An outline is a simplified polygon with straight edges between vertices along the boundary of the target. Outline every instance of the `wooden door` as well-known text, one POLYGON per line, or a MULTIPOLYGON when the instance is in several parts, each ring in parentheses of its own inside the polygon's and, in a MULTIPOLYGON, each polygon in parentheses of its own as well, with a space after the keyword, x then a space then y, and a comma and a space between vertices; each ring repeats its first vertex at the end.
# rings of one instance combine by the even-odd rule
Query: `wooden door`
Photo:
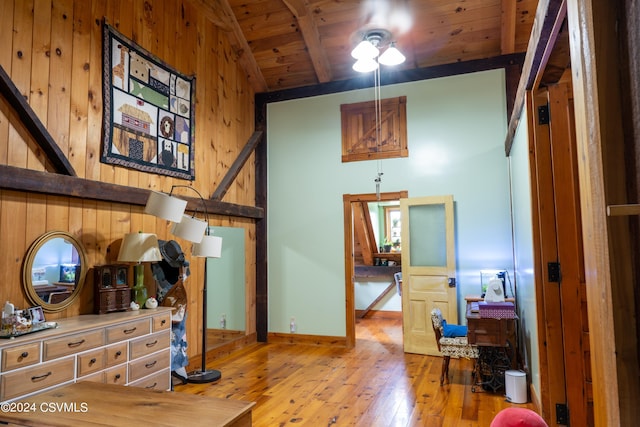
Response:
POLYGON ((536 292, 538 303, 538 321, 541 375, 542 412, 547 421, 554 424, 567 424, 585 426, 593 426, 593 395, 591 387, 590 350, 582 235, 580 218, 579 191, 574 120, 571 83, 568 79, 537 92, 530 103, 532 116, 532 176, 535 238, 538 242, 536 256, 539 269, 536 273, 536 292))
POLYGON ((440 308, 444 317, 452 323, 457 323, 458 316, 455 277, 456 266, 455 261, 453 196, 440 196, 404 199, 400 200, 402 223, 401 237, 402 241, 402 273, 403 339, 405 352, 440 356, 431 323, 430 311, 434 308, 440 308))

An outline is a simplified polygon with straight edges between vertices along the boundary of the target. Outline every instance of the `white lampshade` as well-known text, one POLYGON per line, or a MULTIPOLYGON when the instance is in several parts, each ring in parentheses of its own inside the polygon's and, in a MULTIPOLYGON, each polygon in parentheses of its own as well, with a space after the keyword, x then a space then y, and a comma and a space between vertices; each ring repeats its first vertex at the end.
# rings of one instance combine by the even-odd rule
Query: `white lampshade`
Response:
POLYGON ((222 238, 217 236, 209 235, 205 235, 200 243, 195 243, 192 247, 192 256, 203 257, 220 258, 221 256, 222 238))
POLYGON ((354 64, 352 68, 356 71, 364 73, 374 71, 378 68, 378 62, 373 59, 369 58, 365 58, 363 59, 358 59, 354 64))
POLYGON ((353 49, 351 53, 352 57, 359 60, 364 59, 372 59, 377 57, 379 53, 378 48, 374 46, 371 42, 367 40, 363 40, 353 49))
POLYGON ((187 205, 187 201, 161 192, 152 191, 149 196, 144 212, 155 216, 161 218, 177 223, 181 221, 187 205))
POLYGON ((122 242, 118 256, 118 262, 155 262, 160 261, 163 259, 159 249, 158 240, 156 235, 151 233, 143 233, 130 233, 125 235, 122 242))
POLYGON ((186 240, 197 243, 201 242, 208 224, 207 222, 187 215, 183 215, 181 221, 174 224, 171 230, 171 233, 186 240))
POLYGON ((406 59, 404 55, 394 46, 396 45, 392 43, 390 47, 386 51, 382 53, 378 59, 379 63, 390 66, 402 64, 406 59))

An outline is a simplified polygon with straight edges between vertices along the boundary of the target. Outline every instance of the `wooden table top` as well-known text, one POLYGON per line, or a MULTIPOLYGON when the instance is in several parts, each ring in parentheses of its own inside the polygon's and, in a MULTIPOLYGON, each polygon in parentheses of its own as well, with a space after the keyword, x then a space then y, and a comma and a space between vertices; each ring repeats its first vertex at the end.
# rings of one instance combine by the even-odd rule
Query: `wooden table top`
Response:
POLYGON ((157 391, 125 386, 88 382, 80 382, 67 385, 11 403, 1 404, 0 421, 9 422, 24 426, 62 426, 66 427, 85 426, 131 426, 140 424, 158 426, 225 426, 232 425, 251 410, 255 403, 245 401, 225 399, 166 391, 157 391))

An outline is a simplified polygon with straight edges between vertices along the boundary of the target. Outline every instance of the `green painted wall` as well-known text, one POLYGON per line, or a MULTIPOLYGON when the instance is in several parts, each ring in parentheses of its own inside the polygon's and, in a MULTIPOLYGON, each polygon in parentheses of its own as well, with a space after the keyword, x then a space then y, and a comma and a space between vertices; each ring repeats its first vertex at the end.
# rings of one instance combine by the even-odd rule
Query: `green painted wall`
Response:
POLYGON ((212 235, 223 237, 221 258, 207 258, 207 328, 220 329, 220 318, 224 314, 226 318, 226 329, 244 331, 246 326, 245 311, 245 232, 244 228, 224 227, 210 227, 212 235))
MULTIPOLYGON (((342 200, 343 194, 372 193, 378 168, 377 161, 341 163, 340 104, 373 100, 373 88, 268 104, 268 192, 269 332, 289 332, 290 317, 296 317, 297 333, 332 336, 345 336, 344 238, 342 200)), ((507 126, 503 70, 490 71, 382 87, 381 98, 407 96, 409 158, 382 160, 383 177, 381 188, 382 192, 407 190, 410 197, 453 194, 455 202, 457 276, 460 317, 464 317, 464 295, 480 293, 480 269, 513 269, 508 163, 503 149, 507 126)))
POLYGON ((532 209, 530 183, 528 131, 526 109, 522 115, 514 140, 510 157, 512 189, 513 197, 513 212, 516 280, 517 286, 517 301, 520 331, 520 351, 531 374, 531 380, 540 398, 540 387, 537 320, 533 252, 532 219, 532 209))

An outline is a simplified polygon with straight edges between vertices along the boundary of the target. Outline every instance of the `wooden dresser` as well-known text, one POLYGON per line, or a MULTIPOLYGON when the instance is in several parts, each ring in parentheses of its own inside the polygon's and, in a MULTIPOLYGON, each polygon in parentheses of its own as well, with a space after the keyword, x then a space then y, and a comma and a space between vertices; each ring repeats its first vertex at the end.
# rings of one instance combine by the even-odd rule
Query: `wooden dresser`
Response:
POLYGON ((62 384, 86 381, 101 383, 126 385, 158 390, 169 390, 171 382, 170 373, 171 358, 170 347, 171 309, 160 307, 156 309, 148 309, 99 315, 95 314, 85 315, 59 320, 57 328, 41 331, 15 338, 0 340, 0 401, 4 402, 21 398, 62 384))

